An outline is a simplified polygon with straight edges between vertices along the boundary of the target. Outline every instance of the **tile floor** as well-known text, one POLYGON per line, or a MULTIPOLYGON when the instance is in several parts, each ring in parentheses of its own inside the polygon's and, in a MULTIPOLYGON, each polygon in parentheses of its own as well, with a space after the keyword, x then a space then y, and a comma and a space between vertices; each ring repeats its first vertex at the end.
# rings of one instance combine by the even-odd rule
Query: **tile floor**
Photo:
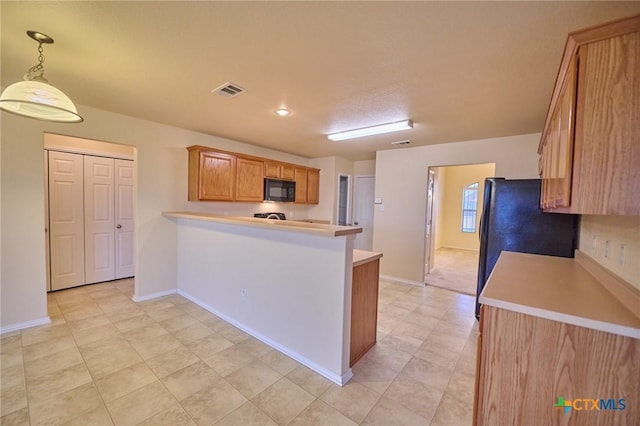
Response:
POLYGON ((2 425, 54 424, 77 425, 305 425, 470 425, 471 421, 477 330, 472 297, 429 286, 424 288, 380 281, 378 344, 353 367, 354 377, 344 388, 336 385, 180 296, 173 295, 141 303, 132 302, 133 280, 122 280, 51 293, 47 296, 52 324, 1 335, 1 392, 0 413, 2 425))

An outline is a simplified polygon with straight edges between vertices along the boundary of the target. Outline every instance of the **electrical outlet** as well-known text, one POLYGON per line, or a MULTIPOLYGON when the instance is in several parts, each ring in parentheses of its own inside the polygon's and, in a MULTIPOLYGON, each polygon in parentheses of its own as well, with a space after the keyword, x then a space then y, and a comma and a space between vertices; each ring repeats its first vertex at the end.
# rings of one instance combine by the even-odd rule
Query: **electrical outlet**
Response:
POLYGON ((610 259, 611 257, 611 242, 610 240, 606 240, 605 243, 604 258, 606 259, 610 259))
POLYGON ((240 292, 241 298, 241 300, 245 301, 247 298, 248 290, 243 288, 240 292))
POLYGON ((625 262, 626 250, 626 246, 625 244, 621 244, 620 246, 619 261, 620 266, 624 266, 625 262))

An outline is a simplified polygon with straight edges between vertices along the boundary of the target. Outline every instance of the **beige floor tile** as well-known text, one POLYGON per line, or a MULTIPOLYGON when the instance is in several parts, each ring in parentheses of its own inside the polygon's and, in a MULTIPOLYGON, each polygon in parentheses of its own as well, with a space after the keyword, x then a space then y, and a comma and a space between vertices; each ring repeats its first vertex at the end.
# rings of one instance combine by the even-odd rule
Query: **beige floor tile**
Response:
POLYGON ((216 334, 212 334, 202 338, 191 342, 187 344, 187 347, 195 353, 199 358, 204 359, 209 358, 215 354, 232 346, 234 344, 223 337, 216 334))
POLYGON ((119 338, 93 342, 79 348, 88 367, 94 379, 99 379, 122 369, 138 363, 143 360, 138 354, 124 338, 119 338))
POLYGON ((366 386, 379 394, 383 394, 389 386, 393 380, 397 377, 398 373, 366 356, 358 361, 352 368, 354 376, 353 380, 366 386))
POLYGON ((32 404, 36 404, 49 398, 53 395, 59 394, 78 387, 85 384, 91 383, 92 379, 86 366, 83 362, 51 373, 27 380, 27 387, 29 402, 32 404))
POLYGON ((93 382, 89 384, 55 395, 37 404, 30 404, 29 411, 32 426, 43 425, 62 424, 103 405, 93 382))
POLYGON ((432 340, 427 339, 414 354, 415 357, 444 367, 452 371, 456 365, 459 358, 459 351, 453 351, 445 348, 432 340))
POLYGON ((145 311, 139 308, 135 304, 131 306, 121 307, 119 309, 112 311, 107 311, 106 315, 109 319, 115 323, 126 320, 145 315, 145 311))
POLYGON ((357 426, 357 424, 347 417, 342 414, 334 408, 320 400, 316 400, 311 404, 288 424, 292 426, 357 426))
POLYGON ((84 345, 95 341, 121 337, 121 333, 110 321, 109 323, 90 328, 86 328, 81 330, 76 330, 72 332, 77 345, 84 345))
POLYGON ((13 351, 13 350, 22 348, 22 335, 20 330, 12 332, 1 334, 0 345, 0 354, 4 354, 9 351, 13 351))
POLYGON ((475 376, 473 375, 458 371, 454 371, 444 392, 460 401, 465 402, 473 405, 475 388, 475 376))
POLYGON ((157 380, 157 378, 145 363, 142 362, 123 369, 95 381, 95 383, 102 398, 105 402, 114 400, 157 380))
POLYGON ((181 402, 182 406, 191 417, 198 424, 213 424, 235 410, 246 402, 246 398, 236 390, 227 382, 220 377, 218 380, 213 380, 210 386, 195 393, 181 402))
POLYGON ((52 373, 57 371, 83 362, 83 359, 78 348, 74 346, 56 353, 30 361, 25 363, 25 374, 28 379, 34 379, 41 376, 52 373))
POLYGON ((25 386, 25 368, 22 364, 18 364, 10 367, 0 369, 0 389, 2 390, 10 388, 16 386, 20 385, 25 386))
POLYGON ((404 322, 399 322, 395 328, 390 331, 390 334, 398 336, 408 336, 420 340, 425 340, 429 336, 433 329, 433 327, 425 327, 418 325, 410 323, 404 322))
POLYGON ((216 353, 212 356, 203 360, 219 374, 224 377, 249 364, 255 361, 257 359, 235 346, 235 345, 216 353))
POLYGON ((194 324, 200 322, 188 314, 186 314, 181 310, 179 315, 173 317, 160 322, 160 325, 169 332, 173 333, 179 330, 194 324))
POLYGON ((24 347, 23 352, 24 358, 24 362, 28 362, 44 356, 48 356, 60 351, 74 347, 76 345, 74 340, 71 335, 66 335, 66 336, 37 343, 24 347))
POLYGON ((147 360, 146 363, 157 376, 157 377, 162 378, 183 368, 193 364, 200 360, 196 355, 184 346, 180 346, 180 347, 156 356, 147 360))
POLYGON ((0 417, 0 424, 3 426, 30 426, 28 408, 24 407, 24 408, 12 412, 5 415, 3 411, 2 417, 0 417))
POLYGON ((410 378, 398 377, 389 387, 384 394, 384 397, 401 405, 412 412, 417 414, 429 420, 431 420, 442 397, 443 393, 441 390, 435 389, 410 378))
POLYGON ((78 416, 63 424, 65 426, 107 426, 114 425, 106 409, 103 405, 101 405, 93 409, 78 416))
POLYGON ((133 301, 129 300, 126 296, 123 295, 119 297, 113 297, 106 299, 101 299, 98 304, 102 311, 108 314, 112 312, 121 312, 127 309, 136 309, 137 307, 133 301))
POLYGON ((182 407, 177 402, 169 407, 140 423, 139 426, 183 426, 196 425, 182 407))
POLYGON ((151 325, 155 324, 155 321, 151 318, 145 313, 140 315, 134 315, 125 319, 115 321, 112 317, 112 320, 118 329, 123 333, 134 329, 151 325))
POLYGON ((361 423, 361 425, 394 426, 424 426, 429 425, 429 420, 407 409, 398 403, 383 396, 361 423))
POLYGON ((281 374, 286 375, 294 369, 301 365, 300 363, 278 351, 275 350, 268 353, 260 358, 263 362, 281 374))
POLYGON ((145 360, 181 347, 182 343, 172 336, 168 334, 166 334, 140 340, 137 340, 129 342, 140 355, 145 360))
MULTIPOLYGON (((195 305, 196 306, 193 310, 189 310, 188 313, 195 318, 200 321, 204 323, 210 320, 215 319, 219 319, 218 317, 205 309, 195 305)), ((182 309, 185 310, 185 306, 182 306, 182 309)))
POLYGON ((148 325, 141 327, 134 328, 126 331, 122 333, 123 335, 129 342, 140 341, 152 338, 169 334, 167 330, 159 324, 154 322, 148 325))
POLYGON ((171 395, 159 381, 156 381, 117 399, 106 403, 106 405, 112 419, 116 425, 129 425, 139 423, 157 414, 170 405, 175 403, 174 399, 171 395))
POLYGON ((320 398, 322 400, 332 406, 355 422, 360 423, 365 417, 380 398, 380 394, 353 380, 352 380, 342 387, 336 385, 329 388, 320 398))
POLYGON ((148 310, 147 313, 151 318, 158 322, 184 315, 184 311, 171 303, 171 307, 160 309, 148 310))
POLYGON ((385 335, 385 337, 378 341, 377 344, 378 346, 403 352, 410 355, 413 355, 423 343, 423 341, 409 336, 403 336, 385 335))
POLYGON ((253 398, 252 401, 258 408, 280 425, 286 425, 297 416, 315 400, 315 397, 285 377, 274 384, 253 398))
POLYGON ((200 361, 181 369, 163 378, 162 382, 165 386, 178 401, 181 401, 195 393, 209 386, 211 382, 219 381, 220 376, 204 362, 200 361))
POLYGON ((249 400, 256 395, 282 378, 282 375, 271 368, 261 361, 257 360, 224 377, 225 379, 249 400))
POLYGON ((22 336, 22 342, 23 346, 28 346, 33 344, 47 341, 53 339, 58 339, 65 336, 69 336, 71 333, 69 328, 66 324, 54 326, 48 324, 42 326, 30 328, 23 331, 22 336))
POLYGON ((26 389, 24 384, 19 384, 14 386, 5 388, 3 387, 0 393, 0 412, 2 416, 9 414, 27 407, 27 398, 26 389))
POLYGON ((407 364, 400 374, 401 377, 415 380, 424 384, 435 390, 443 392, 444 391, 453 372, 453 369, 448 369, 442 366, 414 357, 407 364))
POLYGON ((83 330, 106 325, 110 324, 111 322, 110 318, 105 314, 101 314, 89 317, 81 320, 73 321, 68 321, 67 324, 70 329, 73 333, 83 330))
POLYGON ((147 312, 154 310, 160 310, 174 307, 175 305, 164 298, 160 298, 151 300, 138 303, 139 307, 147 312))
POLYGON ((387 345, 375 345, 363 356, 362 360, 366 359, 371 360, 384 368, 387 368, 397 373, 401 371, 409 361, 411 359, 411 355, 396 349, 387 345))
MULTIPOLYGON (((211 329, 216 332, 221 328, 230 324, 217 316, 213 315, 208 317, 204 320, 202 320, 203 324, 204 324, 211 329)), ((210 314, 209 312, 199 307, 198 306, 198 310, 191 310, 192 315, 200 315, 204 316, 203 311, 210 314)))
POLYGON ((445 393, 432 421, 431 425, 436 426, 456 426, 464 424, 472 424, 473 404, 469 404, 468 402, 462 402, 450 395, 445 393))
POLYGON ((102 313, 99 307, 94 301, 70 305, 59 305, 64 317, 68 321, 74 321, 79 320, 93 316, 98 312, 102 313))
POLYGON ((49 315, 50 323, 51 326, 55 326, 62 325, 66 324, 67 322, 62 314, 61 313, 59 314, 55 314, 49 315))
POLYGON ((226 323, 226 324, 216 329, 216 333, 220 335, 235 344, 242 342, 250 338, 251 336, 239 329, 230 324, 226 323))
POLYGON ((181 329, 175 332, 174 335, 179 341, 186 345, 187 344, 205 337, 214 334, 213 330, 202 323, 198 322, 194 324, 181 329))
POLYGON ((317 397, 321 396, 333 383, 327 379, 305 366, 300 365, 286 375, 287 378, 311 394, 317 397))
POLYGON ((17 341, 18 344, 16 345, 12 343, 7 345, 7 347, 2 347, 3 352, 0 356, 0 367, 3 371, 6 368, 21 366, 24 364, 23 349, 20 341, 17 341))
POLYGON ((216 423, 216 426, 278 426, 272 419, 250 402, 247 402, 237 409, 223 418, 223 419, 216 423))
POLYGON ((270 352, 275 350, 269 346, 261 341, 252 337, 237 344, 238 347, 256 358, 260 358, 264 356, 270 352))

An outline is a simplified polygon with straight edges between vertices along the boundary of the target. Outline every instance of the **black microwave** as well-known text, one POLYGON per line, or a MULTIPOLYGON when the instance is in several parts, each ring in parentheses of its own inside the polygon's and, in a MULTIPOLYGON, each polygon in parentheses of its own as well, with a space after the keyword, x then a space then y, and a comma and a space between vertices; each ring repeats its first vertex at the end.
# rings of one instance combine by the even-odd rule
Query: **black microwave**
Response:
POLYGON ((265 178, 264 183, 264 201, 287 202, 295 202, 295 187, 296 183, 293 181, 265 178))

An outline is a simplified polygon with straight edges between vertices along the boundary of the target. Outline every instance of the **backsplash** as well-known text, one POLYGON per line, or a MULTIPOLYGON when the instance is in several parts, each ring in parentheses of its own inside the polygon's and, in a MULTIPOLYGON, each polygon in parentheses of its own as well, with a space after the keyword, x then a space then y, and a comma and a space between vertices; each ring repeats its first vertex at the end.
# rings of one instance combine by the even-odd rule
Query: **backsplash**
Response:
POLYGON ((605 216, 583 215, 581 223, 579 249, 604 267, 639 289, 640 289, 640 216, 605 216))

